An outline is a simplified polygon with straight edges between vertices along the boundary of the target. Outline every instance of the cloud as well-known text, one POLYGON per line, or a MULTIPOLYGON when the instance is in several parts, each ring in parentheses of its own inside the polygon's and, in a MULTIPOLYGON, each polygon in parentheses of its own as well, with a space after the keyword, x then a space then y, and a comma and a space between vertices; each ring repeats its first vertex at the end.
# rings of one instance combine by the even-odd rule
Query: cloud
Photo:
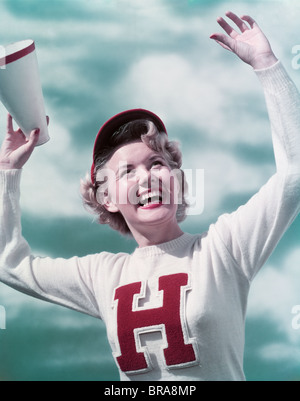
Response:
POLYGON ((299 366, 300 354, 299 345, 297 346, 285 343, 273 343, 266 346, 259 350, 258 355, 263 359, 270 361, 276 362, 287 363, 289 368, 292 366, 297 367, 299 366))
MULTIPOLYGON (((261 271, 254 280, 250 294, 248 308, 248 319, 263 319, 268 322, 275 328, 276 332, 281 333, 286 340, 285 345, 286 349, 293 348, 300 345, 300 331, 294 329, 292 324, 295 316, 292 312, 293 307, 300 304, 299 279, 300 269, 300 247, 296 247, 286 251, 286 257, 281 259, 282 261, 280 265, 272 265, 268 263, 261 271)), ((269 357, 277 346, 270 345, 260 351, 262 356, 269 357)))
POLYGON ((83 209, 79 192, 79 181, 88 169, 91 158, 90 152, 84 150, 80 151, 76 151, 72 142, 71 133, 53 119, 49 127, 50 141, 40 147, 36 148, 28 164, 24 167, 22 175, 21 188, 22 197, 21 202, 22 208, 25 213, 30 213, 50 218, 54 216, 79 216, 87 213, 83 209))

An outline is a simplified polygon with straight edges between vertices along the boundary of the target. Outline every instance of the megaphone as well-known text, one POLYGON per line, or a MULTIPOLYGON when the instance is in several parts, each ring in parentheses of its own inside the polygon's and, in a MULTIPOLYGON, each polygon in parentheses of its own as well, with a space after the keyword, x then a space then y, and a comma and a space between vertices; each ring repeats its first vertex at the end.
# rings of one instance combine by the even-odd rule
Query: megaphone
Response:
POLYGON ((50 139, 48 131, 44 101, 39 75, 38 63, 34 40, 24 40, 4 46, 0 46, 0 99, 2 103, 26 136, 29 137, 31 131, 37 128, 40 128, 39 140, 37 145, 41 145, 45 143, 50 139))

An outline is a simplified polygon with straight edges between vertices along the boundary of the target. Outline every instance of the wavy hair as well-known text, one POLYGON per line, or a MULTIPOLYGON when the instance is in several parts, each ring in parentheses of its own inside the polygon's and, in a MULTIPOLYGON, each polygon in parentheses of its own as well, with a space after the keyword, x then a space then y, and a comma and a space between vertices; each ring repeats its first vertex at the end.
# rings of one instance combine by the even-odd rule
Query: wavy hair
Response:
MULTIPOLYGON (((186 210, 188 206, 185 196, 187 185, 184 173, 181 169, 182 163, 182 155, 177 142, 168 140, 167 134, 159 132, 156 126, 151 120, 135 120, 120 127, 111 137, 111 146, 100 155, 96 156, 94 175, 96 178, 98 172, 103 169, 114 153, 117 147, 139 140, 146 144, 149 148, 163 156, 171 169, 180 172, 181 177, 177 177, 180 185, 181 197, 181 202, 178 203, 176 218, 178 223, 182 222, 186 216, 186 210)), ((120 212, 114 213, 109 212, 99 200, 99 192, 101 192, 104 182, 97 181, 93 184, 88 173, 85 178, 80 181, 80 190, 84 206, 88 212, 97 216, 98 223, 103 224, 107 224, 113 229, 119 231, 122 235, 131 234, 130 230, 124 218, 120 212)))

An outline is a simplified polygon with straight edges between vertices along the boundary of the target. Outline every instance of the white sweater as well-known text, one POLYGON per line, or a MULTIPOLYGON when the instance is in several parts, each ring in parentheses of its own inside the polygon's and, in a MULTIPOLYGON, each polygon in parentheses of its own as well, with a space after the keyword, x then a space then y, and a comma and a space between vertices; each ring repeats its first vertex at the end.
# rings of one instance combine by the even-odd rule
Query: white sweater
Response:
POLYGON ((159 245, 136 249, 132 254, 113 254, 105 252, 80 258, 76 257, 66 260, 34 257, 21 233, 19 199, 20 170, 0 171, 0 280, 8 285, 33 296, 89 314, 103 320, 107 327, 108 337, 122 380, 243 380, 244 325, 248 294, 251 281, 273 250, 287 228, 299 212, 300 196, 300 101, 298 91, 279 62, 267 69, 256 71, 264 89, 270 117, 277 170, 276 174, 243 206, 233 213, 222 215, 205 233, 197 235, 184 234, 176 240, 159 245))

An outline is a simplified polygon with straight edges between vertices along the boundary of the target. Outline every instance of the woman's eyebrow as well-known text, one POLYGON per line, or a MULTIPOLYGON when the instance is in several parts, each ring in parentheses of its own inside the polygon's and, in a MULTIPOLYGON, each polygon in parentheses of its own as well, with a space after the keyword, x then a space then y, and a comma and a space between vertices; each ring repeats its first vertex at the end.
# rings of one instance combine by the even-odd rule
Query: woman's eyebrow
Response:
POLYGON ((149 158, 150 162, 151 161, 155 159, 159 159, 164 160, 163 156, 157 153, 158 154, 155 154, 150 157, 149 158))
POLYGON ((135 166, 131 163, 126 162, 122 163, 120 161, 119 166, 116 172, 117 175, 122 169, 132 168, 135 166))

